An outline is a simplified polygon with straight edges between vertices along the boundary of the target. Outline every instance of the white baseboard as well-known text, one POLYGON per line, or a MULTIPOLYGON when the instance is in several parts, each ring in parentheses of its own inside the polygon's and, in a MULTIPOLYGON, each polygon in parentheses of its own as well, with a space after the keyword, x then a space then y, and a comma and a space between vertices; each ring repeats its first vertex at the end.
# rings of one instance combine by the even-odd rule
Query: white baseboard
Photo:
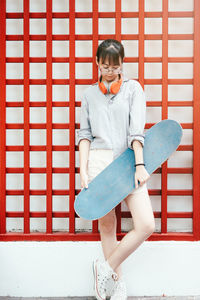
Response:
MULTIPOLYGON (((103 254, 100 242, 31 242, 0 242, 0 296, 33 297, 56 297, 79 296, 94 296, 93 287, 92 260, 99 256, 103 259, 103 254)), ((127 286, 128 296, 179 296, 200 295, 200 242, 168 241, 145 241, 124 261, 122 265, 124 276, 127 286)))

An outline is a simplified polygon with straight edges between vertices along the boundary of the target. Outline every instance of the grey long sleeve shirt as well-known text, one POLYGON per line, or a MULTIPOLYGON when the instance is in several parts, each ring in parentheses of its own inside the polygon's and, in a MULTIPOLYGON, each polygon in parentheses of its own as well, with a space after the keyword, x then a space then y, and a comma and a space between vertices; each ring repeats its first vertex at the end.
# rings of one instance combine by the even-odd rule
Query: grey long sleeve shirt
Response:
POLYGON ((118 157, 127 147, 132 149, 131 144, 133 140, 139 140, 143 146, 144 144, 144 129, 146 118, 146 105, 145 94, 142 87, 138 81, 123 77, 123 81, 119 91, 116 95, 112 94, 103 94, 99 88, 98 82, 86 88, 83 94, 81 105, 80 126, 80 130, 78 130, 78 146, 82 139, 87 139, 91 142, 90 149, 113 149, 114 153, 114 158, 118 157))

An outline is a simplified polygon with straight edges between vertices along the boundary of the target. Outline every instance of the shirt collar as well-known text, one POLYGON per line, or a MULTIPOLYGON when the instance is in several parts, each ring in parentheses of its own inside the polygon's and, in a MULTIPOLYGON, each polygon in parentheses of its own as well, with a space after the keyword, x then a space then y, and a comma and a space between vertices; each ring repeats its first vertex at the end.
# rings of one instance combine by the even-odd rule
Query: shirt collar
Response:
MULTIPOLYGON (((125 81, 126 82, 130 80, 130 79, 125 76, 124 77, 124 73, 122 79, 122 84, 120 89, 120 91, 125 81)), ((117 96, 118 92, 117 94, 111 94, 110 93, 109 98, 108 95, 104 95, 107 97, 110 99, 111 99, 115 100, 113 99, 117 96)), ((98 85, 98 82, 97 83, 98 85)))
POLYGON ((123 76, 123 82, 124 82, 131 80, 124 75, 123 76))

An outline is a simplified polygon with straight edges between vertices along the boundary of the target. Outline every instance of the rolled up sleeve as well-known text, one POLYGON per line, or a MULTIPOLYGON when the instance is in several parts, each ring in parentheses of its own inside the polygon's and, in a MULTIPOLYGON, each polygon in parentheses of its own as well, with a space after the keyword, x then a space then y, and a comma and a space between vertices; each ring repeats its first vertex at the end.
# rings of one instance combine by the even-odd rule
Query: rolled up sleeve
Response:
POLYGON ((80 131, 79 129, 77 133, 78 139, 78 146, 82 139, 87 139, 92 142, 93 141, 93 137, 91 132, 91 128, 90 124, 89 115, 88 103, 86 98, 84 94, 82 100, 81 104, 80 121, 80 131))
POLYGON ((139 140, 143 147, 144 145, 144 140, 145 136, 144 133, 144 129, 146 121, 146 103, 145 94, 143 89, 139 82, 135 81, 135 86, 132 98, 131 100, 132 100, 130 111, 129 128, 128 143, 128 147, 132 149, 133 149, 131 145, 134 139, 135 140, 139 140))

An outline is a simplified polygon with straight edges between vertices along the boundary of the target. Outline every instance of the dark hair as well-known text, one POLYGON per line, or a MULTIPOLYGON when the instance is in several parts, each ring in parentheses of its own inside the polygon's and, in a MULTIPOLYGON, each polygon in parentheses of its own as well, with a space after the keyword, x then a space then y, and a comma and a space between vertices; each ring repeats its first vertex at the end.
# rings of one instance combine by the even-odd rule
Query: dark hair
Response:
POLYGON ((98 63, 101 57, 103 64, 107 57, 108 58, 109 64, 120 64, 120 62, 119 58, 120 56, 123 63, 124 53, 124 48, 122 44, 118 41, 114 39, 106 39, 99 45, 96 54, 98 63))

